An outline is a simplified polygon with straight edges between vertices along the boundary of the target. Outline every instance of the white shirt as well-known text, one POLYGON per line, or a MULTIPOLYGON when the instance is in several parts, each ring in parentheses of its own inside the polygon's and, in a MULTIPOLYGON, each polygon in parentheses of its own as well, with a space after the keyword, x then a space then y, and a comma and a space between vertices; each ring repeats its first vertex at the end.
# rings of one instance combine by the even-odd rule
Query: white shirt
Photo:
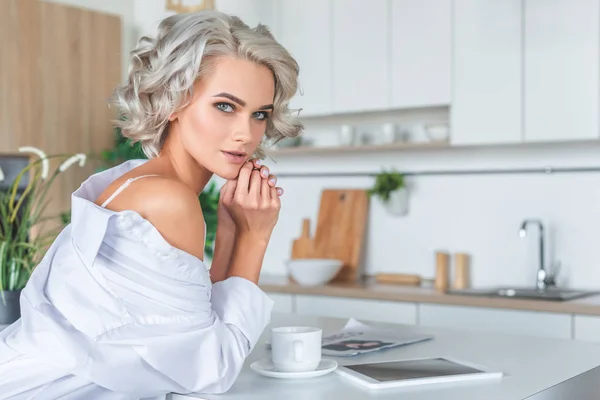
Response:
POLYGON ((0 399, 135 399, 153 397, 171 392, 182 393, 220 393, 228 390, 237 377, 246 357, 253 348, 269 321, 273 303, 253 282, 234 276, 212 285, 208 271, 203 261, 169 244, 152 224, 134 211, 115 212, 94 204, 94 200, 116 178, 147 160, 132 160, 90 177, 72 195, 72 221, 60 234, 35 270, 21 296, 21 319, 0 333, 0 399))

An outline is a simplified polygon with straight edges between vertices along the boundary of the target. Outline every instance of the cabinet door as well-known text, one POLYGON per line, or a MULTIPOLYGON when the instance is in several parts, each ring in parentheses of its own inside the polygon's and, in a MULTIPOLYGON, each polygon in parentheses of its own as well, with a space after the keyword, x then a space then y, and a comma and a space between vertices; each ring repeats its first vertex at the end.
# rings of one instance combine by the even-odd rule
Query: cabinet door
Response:
POLYGON ((530 142, 539 141, 554 141, 588 139, 596 139, 599 135, 599 53, 600 5, 598 0, 525 0, 525 132, 525 140, 530 142))
POLYGON ((469 307, 426 304, 419 304, 419 324, 425 326, 446 327, 450 328, 522 335, 571 339, 571 316, 566 314, 500 309, 494 309, 479 307, 469 307))
POLYGON ((293 299, 293 295, 289 294, 281 293, 268 293, 266 295, 274 301, 273 312, 286 313, 294 313, 293 299))
POLYGON ((574 322, 574 339, 578 340, 594 342, 600 342, 600 316, 574 315, 573 324, 574 322))
POLYGON ((391 67, 392 108, 400 108, 440 105, 449 105, 451 95, 451 21, 452 17, 451 0, 393 0, 391 16, 392 21, 391 28, 392 35, 391 40, 391 67))
POLYGON ((276 6, 277 24, 276 38, 288 49, 300 66, 299 85, 299 92, 290 103, 290 108, 297 109, 301 108, 300 116, 317 116, 331 113, 331 78, 332 74, 331 65, 331 1, 317 0, 305 0, 301 1, 279 1, 276 6))
POLYGON ((333 40, 332 107, 334 112, 339 113, 389 109, 391 96, 390 83, 389 40, 389 8, 390 3, 386 0, 333 0, 332 18, 333 22, 333 40))
POLYGON ((452 144, 492 144, 518 142, 522 140, 522 0, 455 0, 453 29, 454 33, 453 75, 453 97, 451 109, 451 121, 452 127, 451 140, 452 144))
POLYGON ((368 299, 359 299, 323 296, 303 295, 296 295, 296 314, 341 318, 352 318, 364 321, 371 321, 406 324, 416 324, 416 304, 390 301, 384 301, 368 299))

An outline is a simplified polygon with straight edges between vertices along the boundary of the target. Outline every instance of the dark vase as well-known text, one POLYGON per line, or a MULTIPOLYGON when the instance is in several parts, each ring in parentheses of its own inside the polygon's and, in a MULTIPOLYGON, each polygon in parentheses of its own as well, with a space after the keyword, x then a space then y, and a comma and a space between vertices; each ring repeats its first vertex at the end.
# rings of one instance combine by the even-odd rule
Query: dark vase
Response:
POLYGON ((14 291, 0 291, 0 325, 9 325, 11 324, 20 318, 20 298, 21 290, 14 291))

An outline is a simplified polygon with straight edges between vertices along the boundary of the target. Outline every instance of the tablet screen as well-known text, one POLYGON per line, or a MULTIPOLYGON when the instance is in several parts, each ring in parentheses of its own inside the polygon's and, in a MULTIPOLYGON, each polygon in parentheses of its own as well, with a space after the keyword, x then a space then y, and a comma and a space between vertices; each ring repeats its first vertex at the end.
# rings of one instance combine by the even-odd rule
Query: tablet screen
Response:
POLYGON ((453 362, 443 358, 431 358, 433 359, 411 360, 376 363, 371 364, 351 365, 345 367, 381 382, 388 381, 435 377, 470 374, 485 372, 474 368, 453 362))

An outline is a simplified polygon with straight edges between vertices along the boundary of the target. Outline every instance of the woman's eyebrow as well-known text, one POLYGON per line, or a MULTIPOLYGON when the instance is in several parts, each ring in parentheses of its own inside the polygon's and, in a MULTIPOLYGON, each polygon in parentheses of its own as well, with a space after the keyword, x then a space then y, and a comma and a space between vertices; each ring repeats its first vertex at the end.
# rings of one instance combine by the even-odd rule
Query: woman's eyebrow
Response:
MULTIPOLYGON (((226 92, 222 92, 212 96, 215 97, 222 97, 227 98, 234 102, 243 107, 245 107, 247 103, 243 100, 239 98, 238 97, 226 92)), ((258 109, 262 111, 263 110, 271 110, 275 109, 273 104, 268 104, 260 107, 258 109)))
POLYGON ((222 97, 227 98, 241 106, 244 107, 246 106, 246 102, 235 96, 231 94, 225 92, 221 92, 213 96, 214 97, 222 97))

